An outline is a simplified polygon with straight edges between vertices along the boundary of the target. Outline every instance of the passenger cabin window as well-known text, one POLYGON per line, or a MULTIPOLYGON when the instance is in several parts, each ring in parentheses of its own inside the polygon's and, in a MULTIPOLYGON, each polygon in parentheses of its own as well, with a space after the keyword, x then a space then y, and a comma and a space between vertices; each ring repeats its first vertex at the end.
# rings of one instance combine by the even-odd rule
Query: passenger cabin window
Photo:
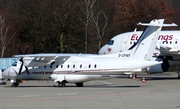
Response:
POLYGON ((56 65, 56 68, 58 68, 58 65, 56 65))
POLYGON ((17 66, 17 62, 15 62, 11 65, 13 66, 17 66))
POLYGON ((75 68, 75 65, 73 65, 73 68, 75 68))
POLYGON ((113 45, 114 41, 115 40, 111 40, 106 44, 109 45, 113 45))
POLYGON ((66 67, 69 68, 71 66, 69 65, 66 67))
POLYGON ((177 44, 177 41, 175 41, 175 44, 177 44))
POLYGON ((63 65, 61 65, 61 68, 63 68, 63 65))
POLYGON ((172 42, 173 41, 170 41, 170 45, 172 42))
POLYGON ((46 68, 46 66, 43 67, 46 68))
POLYGON ((82 68, 82 65, 80 65, 80 68, 82 68))
POLYGON ((92 65, 89 65, 89 69, 91 66, 92 65))
POLYGON ((95 68, 98 66, 95 64, 94 67, 95 68))

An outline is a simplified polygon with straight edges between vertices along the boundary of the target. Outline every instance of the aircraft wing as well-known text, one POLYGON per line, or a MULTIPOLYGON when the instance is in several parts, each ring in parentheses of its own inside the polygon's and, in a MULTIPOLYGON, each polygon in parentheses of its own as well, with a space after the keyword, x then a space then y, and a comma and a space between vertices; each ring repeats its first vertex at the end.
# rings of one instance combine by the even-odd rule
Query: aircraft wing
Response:
POLYGON ((161 45, 160 48, 160 50, 161 54, 165 54, 176 55, 180 53, 180 50, 178 49, 173 49, 173 48, 161 45))
POLYGON ((42 66, 47 65, 51 65, 55 63, 56 62, 61 63, 59 64, 63 63, 62 64, 66 61, 72 56, 78 57, 82 56, 80 57, 87 56, 94 56, 91 54, 59 54, 53 53, 55 54, 36 54, 20 55, 15 55, 12 57, 21 58, 22 58, 24 65, 30 67, 42 66))

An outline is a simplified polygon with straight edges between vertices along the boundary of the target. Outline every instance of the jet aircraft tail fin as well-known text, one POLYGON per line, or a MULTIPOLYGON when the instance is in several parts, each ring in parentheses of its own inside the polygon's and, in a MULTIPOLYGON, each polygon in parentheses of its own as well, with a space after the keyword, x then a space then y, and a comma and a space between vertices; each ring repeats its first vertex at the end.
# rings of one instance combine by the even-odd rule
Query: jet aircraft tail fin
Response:
POLYGON ((162 27, 173 26, 177 26, 177 25, 173 23, 171 24, 163 24, 164 20, 165 19, 156 19, 154 20, 153 20, 149 23, 138 23, 138 25, 147 26, 146 28, 141 35, 137 42, 131 47, 130 47, 128 51, 120 52, 119 57, 131 57, 141 59, 151 60, 153 55, 153 53, 155 49, 156 43, 158 39, 158 37, 162 28, 162 27))

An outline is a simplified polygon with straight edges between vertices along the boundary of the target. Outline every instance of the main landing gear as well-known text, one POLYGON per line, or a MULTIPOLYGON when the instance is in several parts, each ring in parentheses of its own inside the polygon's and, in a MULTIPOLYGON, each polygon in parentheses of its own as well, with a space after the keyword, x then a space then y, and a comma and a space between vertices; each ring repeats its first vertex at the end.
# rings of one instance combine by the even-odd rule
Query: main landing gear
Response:
POLYGON ((128 77, 132 79, 135 78, 137 78, 137 74, 129 74, 128 77))
POLYGON ((180 79, 180 73, 178 71, 177 73, 178 75, 178 79, 180 79))
POLYGON ((75 83, 77 87, 83 87, 83 82, 78 82, 80 83, 75 83))
POLYGON ((66 81, 61 81, 63 82, 58 81, 57 84, 58 82, 58 87, 66 87, 66 81))
POLYGON ((18 87, 19 84, 23 82, 20 80, 11 80, 12 85, 10 86, 14 87, 18 87))

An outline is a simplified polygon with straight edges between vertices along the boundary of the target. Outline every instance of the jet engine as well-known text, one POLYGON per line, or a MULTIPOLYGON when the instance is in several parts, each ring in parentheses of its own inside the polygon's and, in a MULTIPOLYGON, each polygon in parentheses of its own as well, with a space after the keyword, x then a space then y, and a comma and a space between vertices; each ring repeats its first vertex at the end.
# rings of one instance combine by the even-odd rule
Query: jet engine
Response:
POLYGON ((158 65, 153 66, 148 68, 147 71, 149 74, 155 74, 160 73, 167 72, 170 67, 169 63, 167 59, 163 59, 163 63, 158 65))

